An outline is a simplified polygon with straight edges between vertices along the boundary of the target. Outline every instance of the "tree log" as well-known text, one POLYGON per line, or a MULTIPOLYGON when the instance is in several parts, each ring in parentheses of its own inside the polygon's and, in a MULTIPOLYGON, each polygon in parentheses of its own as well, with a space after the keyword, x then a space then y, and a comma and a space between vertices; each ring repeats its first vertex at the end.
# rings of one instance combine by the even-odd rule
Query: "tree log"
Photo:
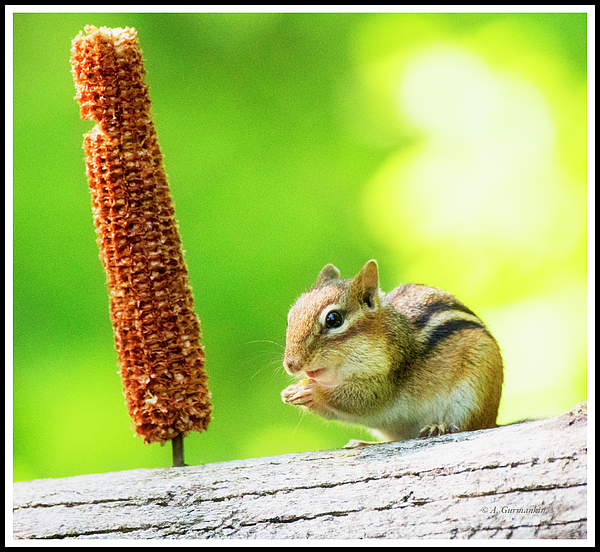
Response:
POLYGON ((542 538, 587 539, 587 405, 584 401, 563 416, 490 429, 401 442, 384 443, 360 448, 318 451, 177 468, 149 469, 13 483, 13 538, 19 539, 301 539, 514 538, 523 539, 542 538))

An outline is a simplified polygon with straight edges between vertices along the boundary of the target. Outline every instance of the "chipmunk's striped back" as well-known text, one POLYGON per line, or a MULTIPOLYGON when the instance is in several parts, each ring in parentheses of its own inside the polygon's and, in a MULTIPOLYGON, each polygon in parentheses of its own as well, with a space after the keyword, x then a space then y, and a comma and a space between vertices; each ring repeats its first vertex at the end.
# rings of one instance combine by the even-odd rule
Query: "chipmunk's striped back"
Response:
POLYGON ((449 293, 440 289, 420 284, 405 284, 397 287, 385 297, 386 301, 405 315, 415 330, 416 339, 423 345, 422 354, 427 355, 433 353, 438 345, 446 339, 465 330, 474 329, 479 329, 493 339, 485 325, 474 312, 449 293))

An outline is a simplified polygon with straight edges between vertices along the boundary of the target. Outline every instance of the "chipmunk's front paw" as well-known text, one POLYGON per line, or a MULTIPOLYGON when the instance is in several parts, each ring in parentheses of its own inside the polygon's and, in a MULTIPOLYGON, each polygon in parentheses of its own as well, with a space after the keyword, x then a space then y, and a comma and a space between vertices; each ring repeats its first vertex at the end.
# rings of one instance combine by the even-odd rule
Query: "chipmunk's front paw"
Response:
POLYGON ((315 396, 315 380, 304 380, 300 383, 294 384, 289 386, 281 392, 281 396, 284 403, 298 406, 302 405, 306 406, 314 400, 315 396))
POLYGON ((450 425, 443 423, 437 424, 433 424, 426 426, 420 430, 420 437, 430 437, 444 435, 450 433, 456 433, 460 431, 457 427, 451 424, 450 425))

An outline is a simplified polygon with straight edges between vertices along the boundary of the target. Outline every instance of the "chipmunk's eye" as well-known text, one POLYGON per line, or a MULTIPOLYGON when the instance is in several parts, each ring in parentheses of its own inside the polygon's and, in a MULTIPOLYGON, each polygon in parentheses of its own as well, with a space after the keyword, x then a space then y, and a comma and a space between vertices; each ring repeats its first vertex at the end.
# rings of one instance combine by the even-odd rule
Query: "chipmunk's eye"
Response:
POLYGON ((328 329, 337 328, 342 325, 344 321, 344 317, 341 311, 333 310, 327 314, 325 318, 325 327, 328 329))

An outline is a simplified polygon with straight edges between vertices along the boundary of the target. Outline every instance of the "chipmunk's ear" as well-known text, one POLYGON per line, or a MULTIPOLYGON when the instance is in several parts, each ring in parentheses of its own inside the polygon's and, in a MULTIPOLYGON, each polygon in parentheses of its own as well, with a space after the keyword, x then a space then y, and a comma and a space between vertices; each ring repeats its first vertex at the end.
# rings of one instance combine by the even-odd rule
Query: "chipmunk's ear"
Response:
POLYGON ((356 275, 351 284, 351 292, 361 304, 365 304, 370 309, 374 309, 380 305, 378 274, 378 266, 375 260, 369 260, 363 267, 360 272, 356 275))
POLYGON ((327 282, 327 281, 335 279, 339 279, 341 275, 340 271, 334 265, 330 263, 330 264, 325 265, 318 275, 316 282, 316 286, 320 286, 327 282))

